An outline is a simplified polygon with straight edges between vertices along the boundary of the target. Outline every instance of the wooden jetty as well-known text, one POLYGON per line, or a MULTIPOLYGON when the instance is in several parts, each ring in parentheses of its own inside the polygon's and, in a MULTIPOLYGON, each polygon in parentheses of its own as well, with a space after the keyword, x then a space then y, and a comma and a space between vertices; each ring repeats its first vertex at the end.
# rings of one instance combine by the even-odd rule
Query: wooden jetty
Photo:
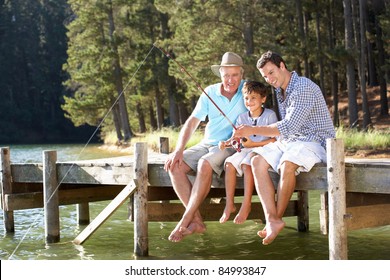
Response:
MULTIPOLYGON (((59 205, 78 204, 78 224, 89 224, 75 239, 75 243, 81 244, 130 196, 129 216, 134 222, 134 253, 139 256, 148 256, 148 221, 178 221, 183 213, 184 209, 173 190, 170 178, 163 168, 166 154, 148 155, 147 143, 136 143, 134 156, 88 161, 66 162, 57 162, 56 151, 43 151, 43 163, 11 163, 9 147, 0 148, 1 174, 1 207, 3 212, 5 232, 15 232, 14 211, 23 209, 44 208, 46 243, 52 243, 60 241, 59 205), (89 202, 111 200, 108 206, 90 223, 89 202)), ((297 175, 296 199, 291 200, 285 216, 297 216, 297 231, 309 231, 308 206, 308 190, 322 190, 321 199, 320 222, 322 232, 329 236, 329 259, 348 259, 347 230, 390 225, 390 160, 378 162, 345 161, 343 141, 339 139, 327 139, 328 164, 316 164, 311 172, 297 175)), ((225 194, 224 178, 214 176, 211 191, 200 209, 205 220, 218 220, 224 208, 223 198, 225 194)), ((260 203, 253 203, 249 219, 265 220, 260 203)), ((243 195, 243 184, 240 178, 235 192, 237 196, 243 195)), ((269 171, 276 186, 279 179, 277 174, 269 171)), ((162 139, 160 143, 166 143, 166 139, 162 139)))

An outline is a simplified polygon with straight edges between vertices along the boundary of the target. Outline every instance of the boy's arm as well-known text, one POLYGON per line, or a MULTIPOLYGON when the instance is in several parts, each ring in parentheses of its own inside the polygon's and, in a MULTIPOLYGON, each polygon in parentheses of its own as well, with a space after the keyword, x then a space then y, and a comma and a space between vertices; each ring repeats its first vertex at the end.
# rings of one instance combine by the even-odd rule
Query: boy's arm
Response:
POLYGON ((277 141, 275 140, 277 139, 273 137, 259 142, 255 142, 253 141, 248 137, 246 141, 241 144, 246 148, 250 148, 261 147, 269 143, 277 141))

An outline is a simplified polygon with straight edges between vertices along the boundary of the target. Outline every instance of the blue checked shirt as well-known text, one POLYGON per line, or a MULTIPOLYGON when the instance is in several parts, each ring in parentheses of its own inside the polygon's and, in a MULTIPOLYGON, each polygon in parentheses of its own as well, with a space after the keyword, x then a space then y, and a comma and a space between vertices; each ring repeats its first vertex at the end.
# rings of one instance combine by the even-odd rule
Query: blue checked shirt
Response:
POLYGON ((326 149, 326 138, 335 138, 335 130, 324 98, 320 88, 314 82, 307 78, 298 76, 297 72, 292 72, 291 78, 286 90, 286 98, 284 99, 280 88, 276 89, 280 115, 282 120, 276 123, 282 139, 288 142, 300 141, 307 142, 318 142, 326 149))

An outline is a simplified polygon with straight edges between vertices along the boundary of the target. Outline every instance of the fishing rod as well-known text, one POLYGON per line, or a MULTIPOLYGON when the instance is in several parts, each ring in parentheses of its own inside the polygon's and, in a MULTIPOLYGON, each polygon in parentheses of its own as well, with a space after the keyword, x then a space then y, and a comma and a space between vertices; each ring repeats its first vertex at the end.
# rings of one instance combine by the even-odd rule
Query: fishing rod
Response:
MULTIPOLYGON (((207 93, 196 80, 189 72, 166 51, 159 47, 154 43, 153 46, 159 50, 167 57, 173 61, 179 66, 181 71, 186 73, 194 82, 198 88, 200 90, 206 95, 213 104, 225 118, 230 124, 233 128, 235 130, 237 130, 236 126, 233 123, 220 108, 215 102, 207 93)), ((242 147, 242 142, 246 142, 247 140, 244 136, 243 138, 233 139, 232 140, 230 144, 231 145, 226 145, 226 147, 230 146, 234 148, 237 152, 241 152, 242 147)))
POLYGON ((225 114, 215 102, 207 93, 196 80, 182 65, 173 58, 170 54, 159 47, 155 44, 153 44, 154 47, 158 49, 167 57, 173 61, 179 66, 181 71, 186 73, 195 83, 199 90, 201 90, 209 99, 213 104, 225 118, 235 130, 237 130, 236 126, 233 123, 225 114))

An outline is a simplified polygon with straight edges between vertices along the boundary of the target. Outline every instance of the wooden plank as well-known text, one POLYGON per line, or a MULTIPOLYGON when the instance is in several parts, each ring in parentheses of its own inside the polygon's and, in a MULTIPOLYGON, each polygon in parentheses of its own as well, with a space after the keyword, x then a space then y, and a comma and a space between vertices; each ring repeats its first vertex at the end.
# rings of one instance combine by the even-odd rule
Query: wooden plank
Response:
POLYGON ((113 213, 129 196, 135 192, 138 187, 137 180, 133 179, 109 204, 106 207, 87 227, 75 238, 73 242, 78 245, 81 244, 95 232, 113 213))
MULTIPOLYGON (((89 184, 111 184, 126 185, 133 177, 133 164, 129 158, 123 158, 122 161, 110 162, 107 158, 107 163, 103 160, 97 161, 70 163, 57 163, 58 176, 60 182, 70 184, 82 183, 89 184)), ((385 193, 390 194, 390 177, 386 175, 390 173, 390 166, 387 162, 379 163, 367 163, 358 162, 356 163, 345 163, 347 192, 385 193)), ((326 164, 316 164, 309 173, 301 173, 297 178, 297 185, 296 190, 321 190, 326 191, 327 187, 326 164)), ((42 182, 42 164, 11 164, 11 168, 13 176, 13 182, 42 182)), ((150 186, 172 186, 170 179, 163 167, 163 162, 153 162, 149 160, 148 167, 148 175, 150 186)), ((224 188, 224 177, 213 176, 213 188, 224 188)), ((272 179, 276 185, 278 180, 278 175, 271 171, 272 179)), ((239 178, 237 188, 243 188, 243 183, 239 178)), ((161 158, 166 154, 160 154, 161 158)), ((189 179, 193 180, 194 176, 189 179)))
MULTIPOLYGON (((59 189, 59 205, 65 205, 92 202, 99 201, 111 200, 120 193, 124 186, 117 185, 119 186, 107 186, 87 187, 76 189, 63 190, 59 189)), ((17 210, 37 208, 43 208, 43 192, 31 192, 27 193, 6 194, 4 198, 9 210, 17 210)))
POLYGON ((389 225, 390 223, 390 204, 380 204, 376 205, 372 205, 351 207, 347 208, 346 225, 348 230, 352 230, 389 225))
POLYGON ((347 207, 362 206, 380 204, 390 204, 390 194, 386 194, 366 193, 355 193, 347 192, 347 198, 346 196, 347 202, 346 200, 347 207))

